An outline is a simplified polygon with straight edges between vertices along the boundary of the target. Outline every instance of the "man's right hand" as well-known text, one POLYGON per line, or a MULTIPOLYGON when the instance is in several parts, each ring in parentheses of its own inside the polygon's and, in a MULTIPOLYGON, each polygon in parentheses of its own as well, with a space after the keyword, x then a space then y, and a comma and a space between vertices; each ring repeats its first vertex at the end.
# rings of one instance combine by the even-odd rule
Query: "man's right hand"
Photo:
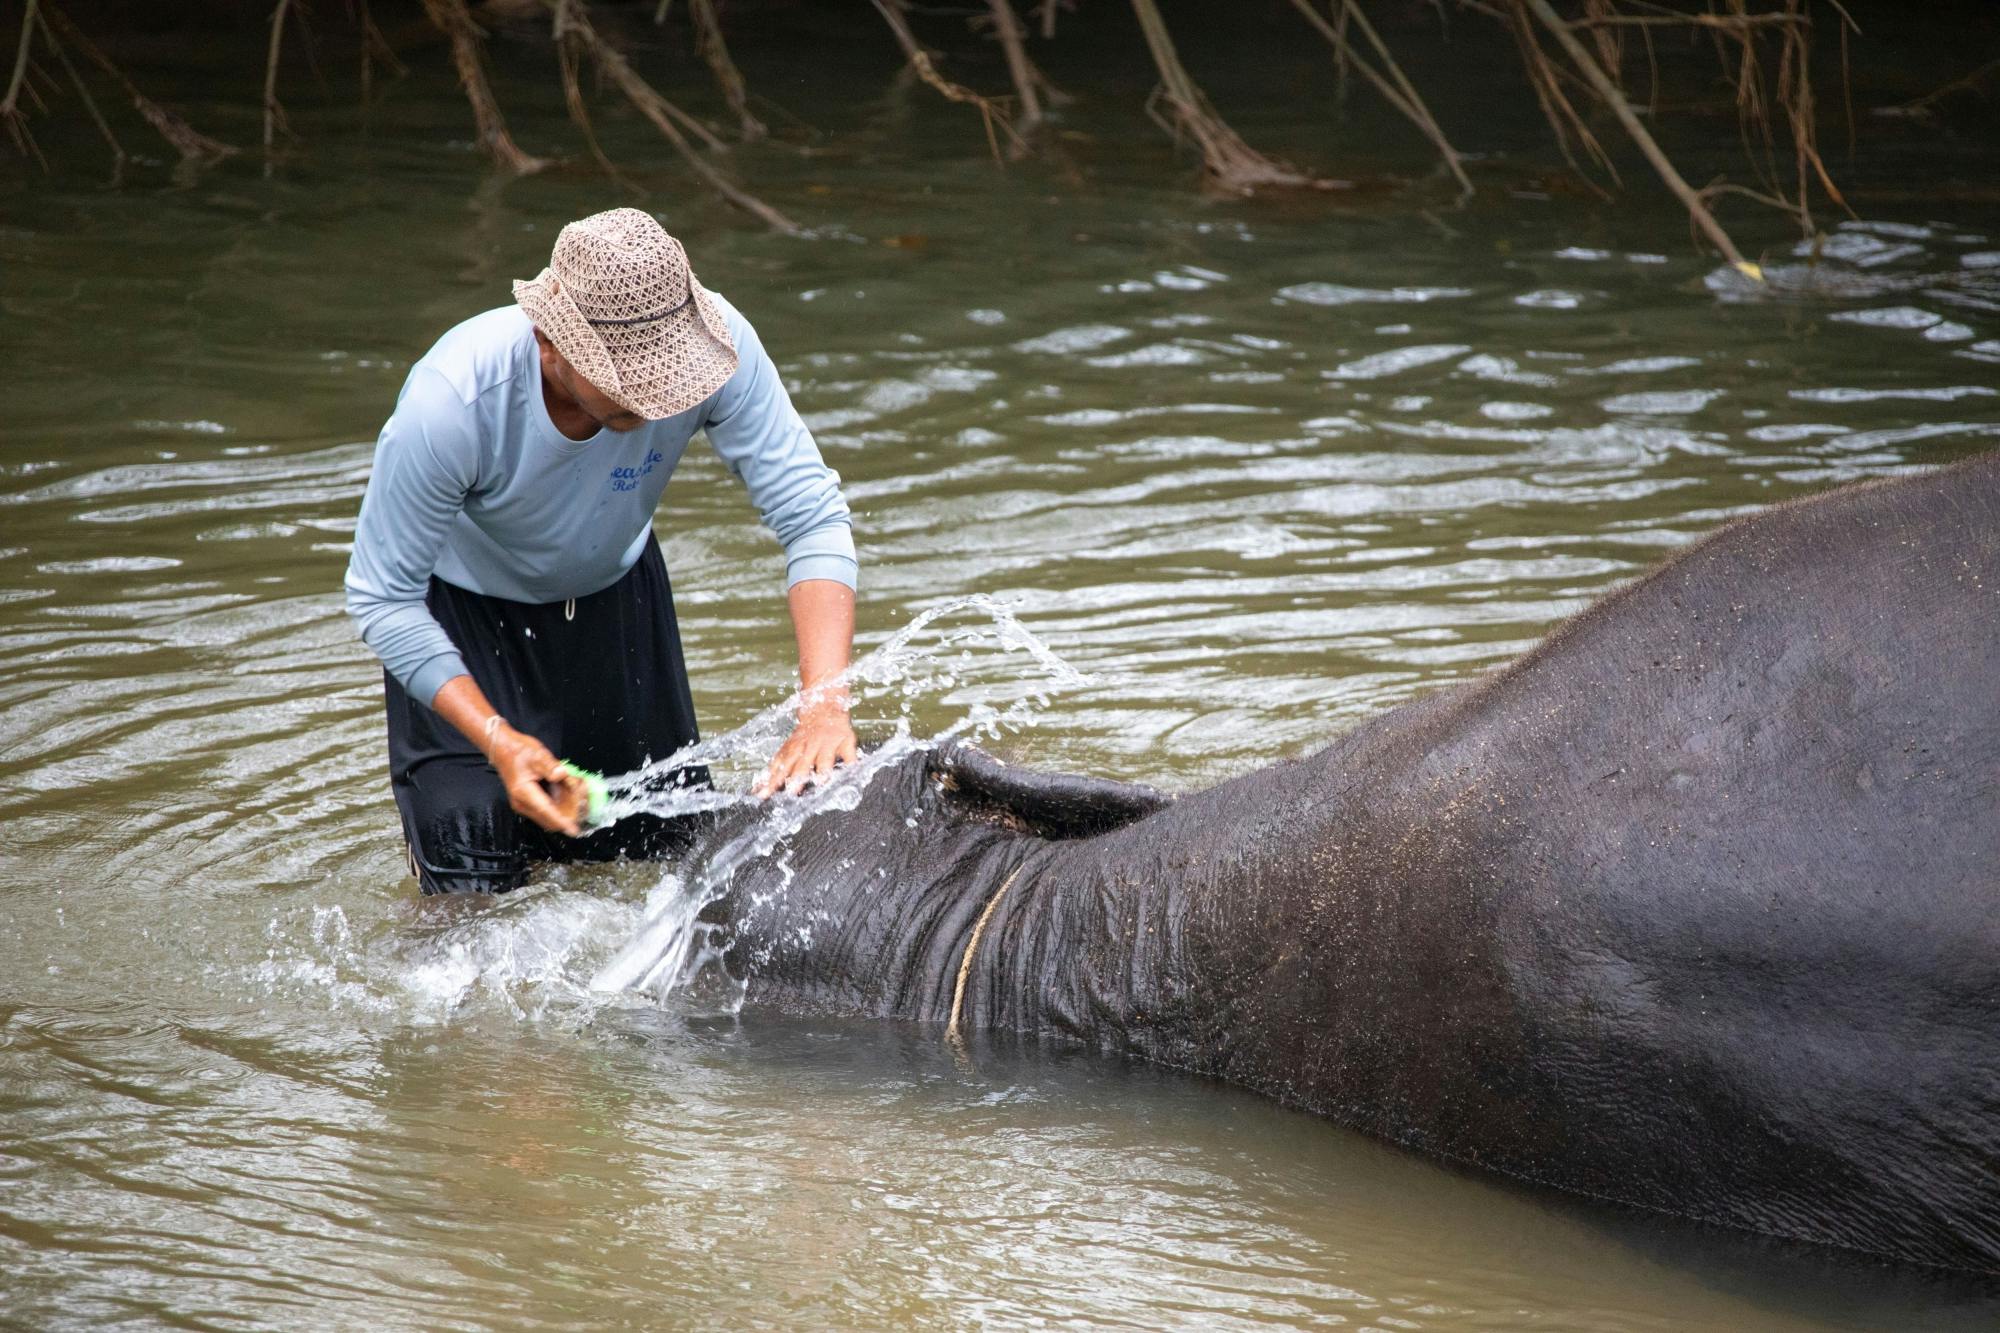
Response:
POLYGON ((447 681, 435 694, 431 706, 473 743, 486 757, 500 777, 514 811, 546 830, 579 837, 589 794, 580 780, 559 772, 559 762, 537 738, 515 730, 498 715, 470 675, 458 675, 447 681))
POLYGON ((581 781, 561 771, 559 760, 538 740, 502 722, 495 726, 486 754, 502 781, 513 810, 546 830, 577 837, 581 832, 580 818, 588 796, 581 781))

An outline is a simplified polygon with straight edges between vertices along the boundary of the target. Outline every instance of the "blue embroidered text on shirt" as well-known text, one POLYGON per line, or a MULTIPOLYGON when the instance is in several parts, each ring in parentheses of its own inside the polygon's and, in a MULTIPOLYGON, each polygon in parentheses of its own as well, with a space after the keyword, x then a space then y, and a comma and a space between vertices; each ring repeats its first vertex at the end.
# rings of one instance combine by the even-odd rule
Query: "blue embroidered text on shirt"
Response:
POLYGON ((623 492, 632 491, 637 488, 638 480, 653 471, 658 464, 665 458, 658 450, 649 450, 642 466, 613 468, 610 474, 610 483, 612 491, 623 492))

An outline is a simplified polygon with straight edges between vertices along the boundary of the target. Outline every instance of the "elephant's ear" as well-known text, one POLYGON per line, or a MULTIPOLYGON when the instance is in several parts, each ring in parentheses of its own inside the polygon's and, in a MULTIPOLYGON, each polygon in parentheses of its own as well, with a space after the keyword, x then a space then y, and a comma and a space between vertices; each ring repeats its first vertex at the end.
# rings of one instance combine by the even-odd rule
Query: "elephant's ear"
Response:
POLYGON ((1129 824, 1171 804, 1173 797, 1150 786, 1065 774, 1054 774, 1013 767, 970 744, 953 743, 930 755, 929 769, 938 787, 968 815, 1003 822, 1049 840, 1090 837, 1129 824))

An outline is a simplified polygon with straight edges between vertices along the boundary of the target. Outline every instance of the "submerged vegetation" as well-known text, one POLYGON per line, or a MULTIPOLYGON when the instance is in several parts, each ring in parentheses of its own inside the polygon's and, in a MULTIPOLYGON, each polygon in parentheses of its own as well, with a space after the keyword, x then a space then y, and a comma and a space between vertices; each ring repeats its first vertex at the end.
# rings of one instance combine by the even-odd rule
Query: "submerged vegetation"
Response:
MULTIPOLYGON (((1843 0, 1268 0, 1265 7, 1294 21, 1299 40, 1322 45, 1343 99, 1350 83, 1363 85, 1435 149, 1442 183, 1462 202, 1480 188, 1466 165, 1481 147, 1448 136, 1399 54, 1424 41, 1490 45, 1495 96, 1528 90, 1582 189, 1608 198, 1625 183, 1619 159, 1636 154, 1685 208, 1692 228, 1731 265, 1758 277, 1716 215, 1722 198, 1746 199, 1784 211, 1811 237, 1819 211, 1848 209, 1821 147, 1824 120, 1852 142, 1857 127, 1850 78, 1868 49, 1862 26, 1843 0), (1744 178, 1690 183, 1653 129, 1674 111, 1711 103, 1720 90, 1733 105, 1744 178)), ((287 146, 286 73, 302 47, 317 74, 336 61, 358 67, 360 98, 432 53, 413 50, 412 23, 441 40, 469 106, 478 144, 502 172, 531 175, 553 164, 522 149, 510 133, 490 57, 495 42, 544 44, 582 146, 608 172, 618 171, 591 128, 593 99, 620 98, 644 118, 703 185, 771 228, 796 231, 796 221, 758 196, 728 161, 733 141, 758 141, 769 132, 731 48, 797 15, 783 0, 331 0, 189 1, 168 20, 192 29, 264 24, 260 145, 267 158, 287 146), (665 93, 631 38, 650 26, 688 44, 715 87, 665 93), (683 107, 690 96, 708 102, 706 117, 683 107)), ((1242 23, 1250 8, 1163 4, 1161 0, 972 0, 946 11, 904 0, 851 0, 853 22, 874 24, 901 54, 904 76, 977 116, 990 153, 1001 164, 1051 150, 1058 119, 1088 115, 1097 89, 1055 86, 1040 64, 1078 25, 1080 7, 1129 10, 1130 23, 1115 29, 1141 46, 1158 79, 1145 110, 1166 134, 1198 155, 1204 188, 1232 194, 1336 188, 1341 185, 1252 146, 1210 98, 1181 53, 1222 42, 1269 41, 1273 26, 1242 23), (998 46, 1006 85, 980 89, 953 68, 971 42, 998 46)), ((121 35, 161 24, 158 8, 131 0, 20 0, 0 117, 18 153, 47 169, 36 126, 65 112, 87 118, 119 164, 129 156, 115 95, 186 162, 201 165, 247 150, 205 133, 148 95, 116 55, 121 35)), ((1953 100, 1979 97, 2000 70, 1996 60, 1970 69, 1920 99, 1875 113, 1931 118, 1953 100)), ((1889 24, 1948 23, 1950 16, 1931 10, 1883 18, 1889 24)), ((1106 41, 1100 26, 1071 40, 1106 41)))

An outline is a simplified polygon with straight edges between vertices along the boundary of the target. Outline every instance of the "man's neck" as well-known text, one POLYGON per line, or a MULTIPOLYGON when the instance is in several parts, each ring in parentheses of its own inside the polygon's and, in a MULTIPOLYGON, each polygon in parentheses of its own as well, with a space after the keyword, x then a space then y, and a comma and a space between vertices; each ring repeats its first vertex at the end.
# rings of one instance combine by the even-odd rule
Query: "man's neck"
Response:
POLYGON ((584 409, 545 373, 539 373, 543 399, 551 420, 562 435, 571 440, 581 442, 589 439, 601 428, 601 424, 584 409))

